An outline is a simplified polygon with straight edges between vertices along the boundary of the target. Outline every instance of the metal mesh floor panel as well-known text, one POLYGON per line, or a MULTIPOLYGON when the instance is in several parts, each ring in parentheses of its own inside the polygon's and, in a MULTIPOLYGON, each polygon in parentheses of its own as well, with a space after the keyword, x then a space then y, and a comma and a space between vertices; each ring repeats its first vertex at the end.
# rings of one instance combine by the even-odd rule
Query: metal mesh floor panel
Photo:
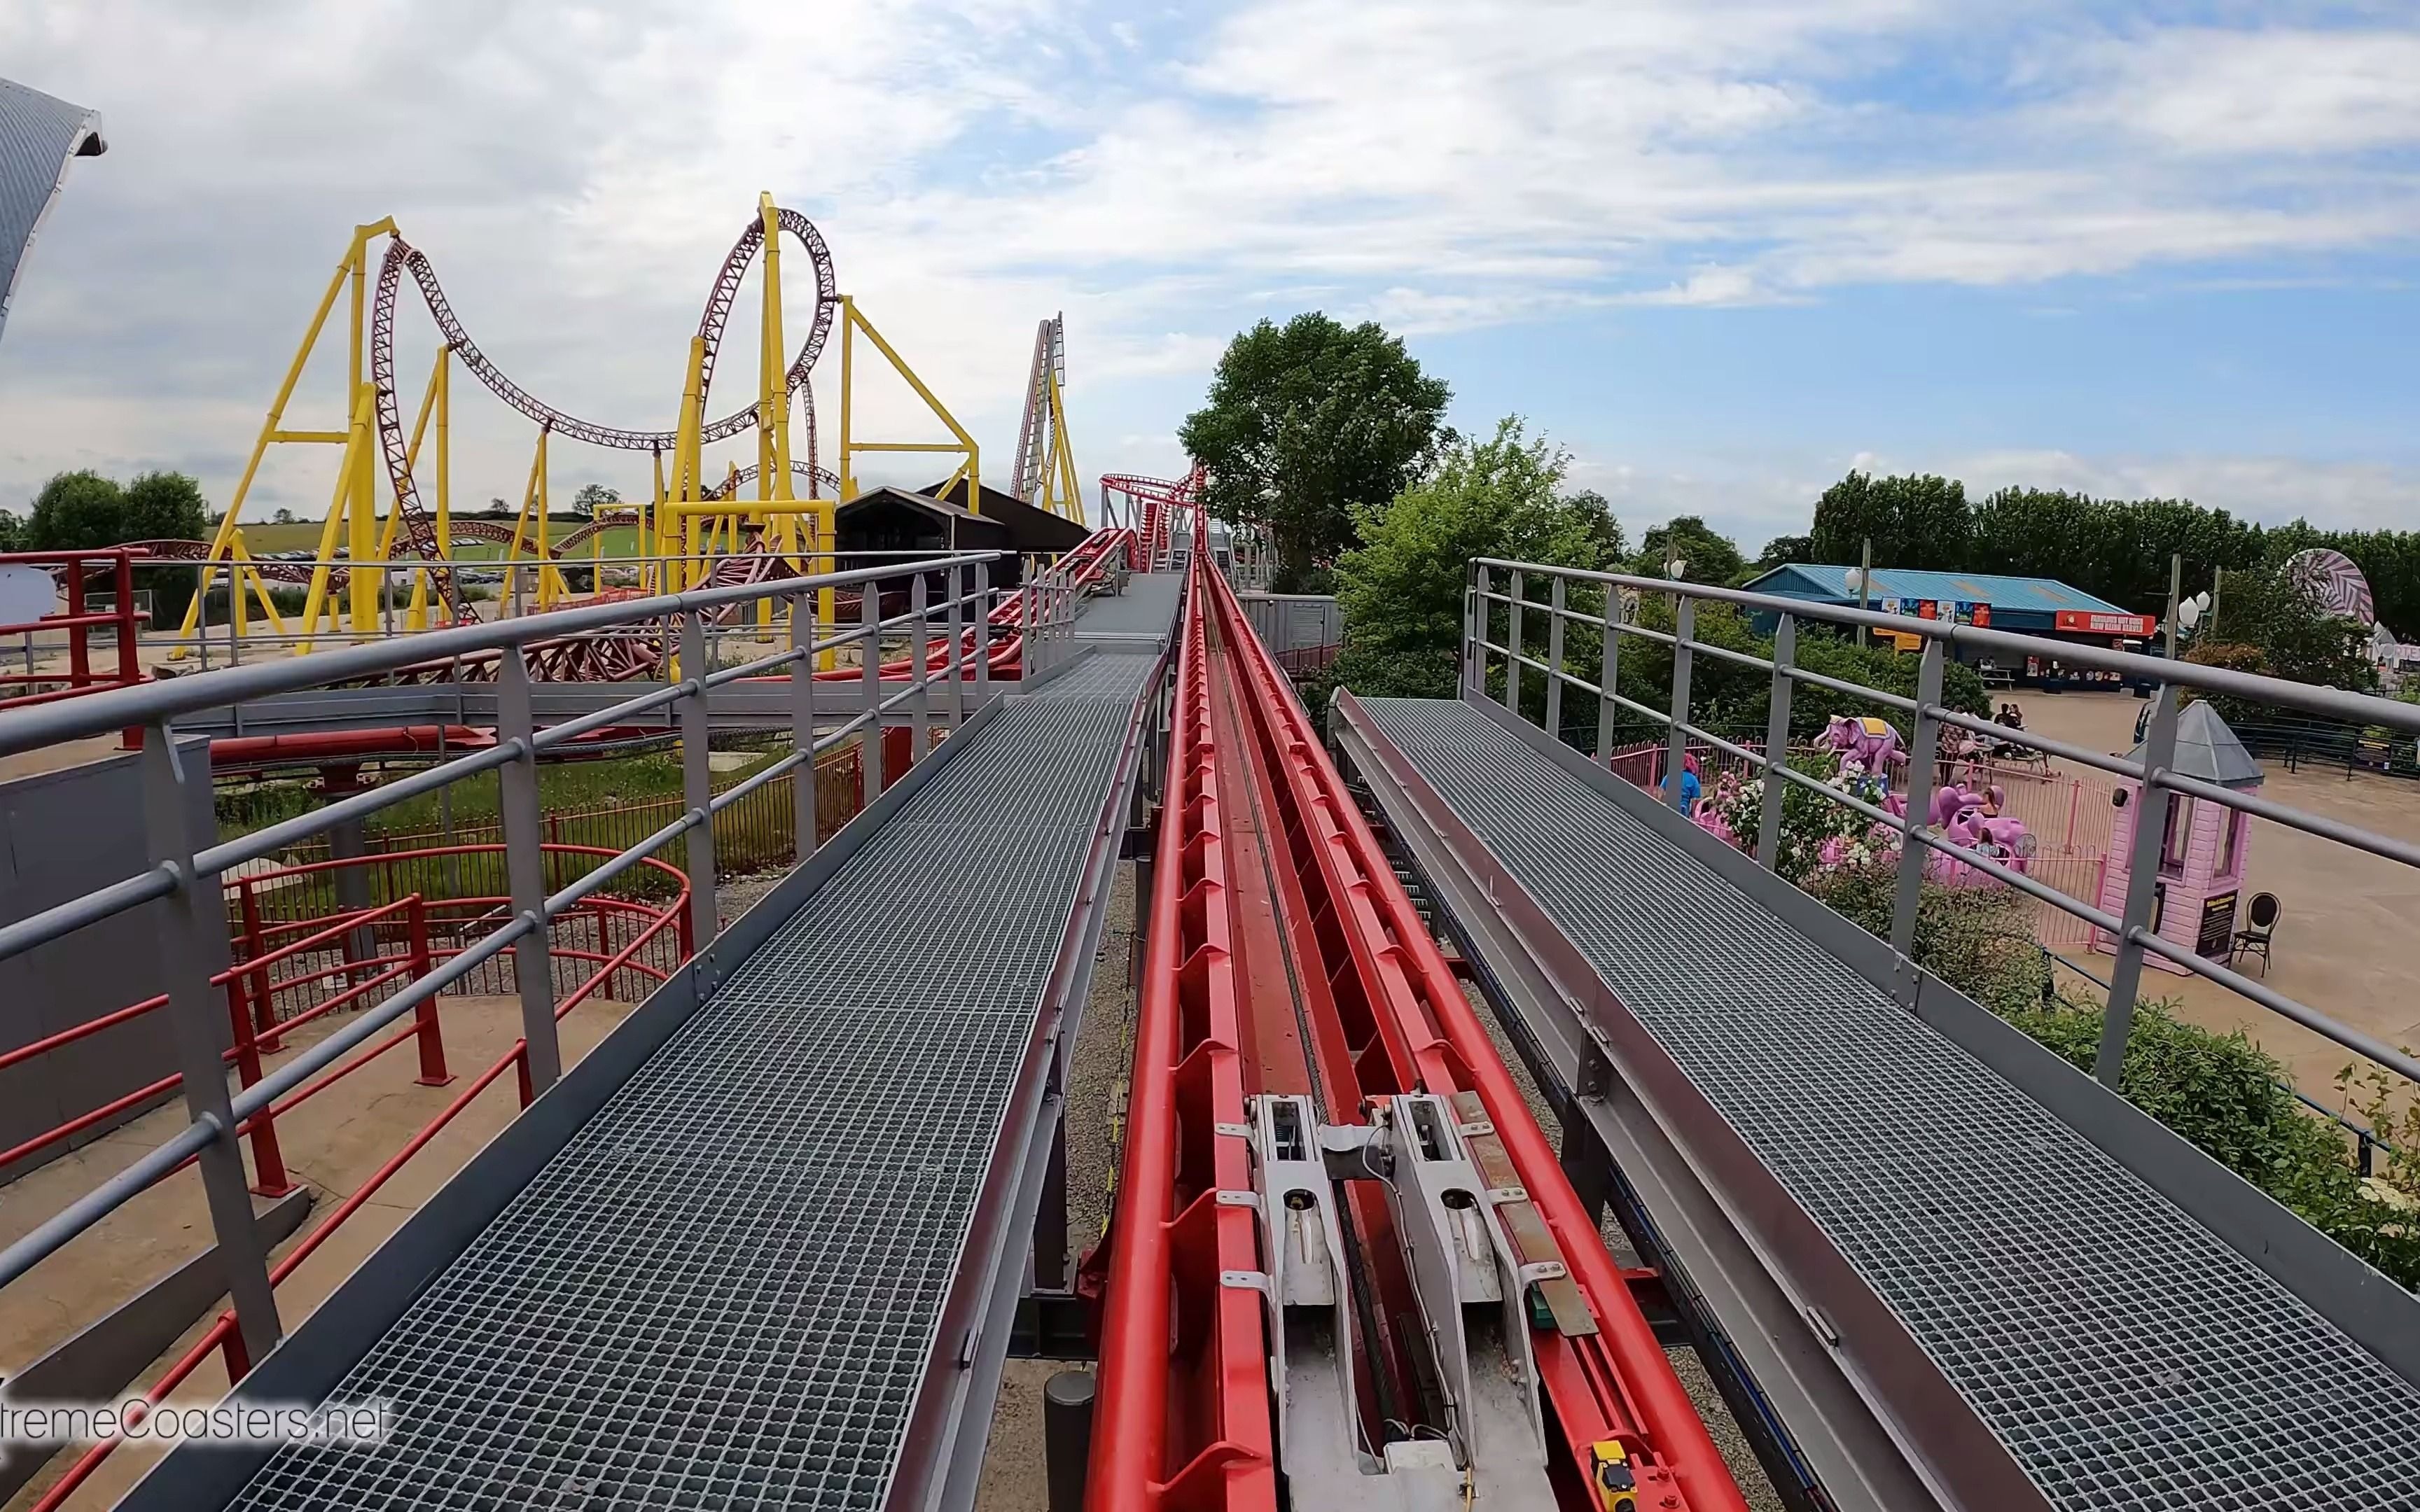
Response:
POLYGON ((1078 637, 1119 636, 1160 640, 1169 634, 1182 595, 1185 573, 1170 571, 1134 574, 1128 578, 1123 594, 1094 597, 1084 602, 1073 627, 1078 637))
POLYGON ((1377 725, 1543 906, 1852 1261, 2058 1508, 2227 1509, 2420 1507, 2420 1393, 2086 1140, 1714 873, 1468 706, 1449 701, 1365 700, 1377 725))
POLYGON ((1123 701, 1013 700, 726 981, 378 1340, 333 1396, 394 1401, 398 1432, 380 1446, 281 1450, 234 1503, 254 1509, 875 1507, 880 1503, 1046 980, 1066 928, 1087 840, 1109 795, 1140 675, 1123 701))
POLYGON ((1155 652, 1099 651, 1093 654, 1067 672, 1037 687, 1032 696, 1038 699, 1118 699, 1130 706, 1160 653, 1155 652))

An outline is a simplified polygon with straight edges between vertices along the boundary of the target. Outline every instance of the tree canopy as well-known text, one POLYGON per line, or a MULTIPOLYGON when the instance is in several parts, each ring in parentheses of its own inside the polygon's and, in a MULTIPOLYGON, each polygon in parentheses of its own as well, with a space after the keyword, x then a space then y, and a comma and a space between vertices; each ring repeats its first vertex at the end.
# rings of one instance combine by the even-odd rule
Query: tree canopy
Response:
POLYGON ((1870 538, 1875 564, 1913 569, 1958 570, 1966 566, 1972 522, 1962 483, 1929 474, 1877 478, 1854 470, 1825 490, 1817 502, 1810 539, 1813 562, 1854 563, 1860 560, 1863 543, 1870 538))
POLYGON ((1280 590, 1298 590, 1310 582, 1312 568, 1354 545, 1357 517, 1384 505, 1413 482, 1435 455, 1450 387, 1425 375, 1399 340, 1370 321, 1349 329, 1322 313, 1311 311, 1279 326, 1266 318, 1233 339, 1218 364, 1205 407, 1187 416, 1179 432, 1187 453, 1209 470, 1203 502, 1215 517, 1232 524, 1256 523, 1267 529, 1280 555, 1280 590))
POLYGON ((582 518, 593 518, 598 511, 610 509, 623 501, 618 490, 600 483, 591 482, 582 486, 574 496, 570 506, 571 514, 582 518))
POLYGON ((1495 557, 1590 568, 1606 564, 1607 544, 1619 548, 1620 532, 1601 496, 1561 493, 1570 457, 1543 439, 1530 439, 1519 418, 1506 418, 1487 441, 1455 439, 1447 444, 1433 471, 1383 507, 1365 505, 1356 515, 1362 543, 1338 560, 1339 594, 1346 627, 1335 676, 1357 692, 1381 696, 1451 696, 1455 689, 1466 568, 1473 557, 1495 557))
POLYGON ((209 510, 194 477, 162 471, 140 474, 124 486, 89 469, 54 475, 38 495, 23 532, 26 550, 88 550, 139 540, 200 538, 208 531, 209 510))
MULTIPOLYGON (((1823 494, 1804 561, 1855 564, 1863 539, 1871 536, 1876 565, 2051 577, 2138 613, 2164 610, 2171 554, 2184 558, 2183 590, 2188 595, 2210 588, 2222 571, 2228 584, 2299 549, 2328 547, 2358 563, 2370 583, 2380 620, 2406 638, 2420 636, 2420 531, 2325 532, 2300 519, 2272 528, 2181 499, 2107 500, 2064 490, 2008 486, 1969 504, 1960 482, 1927 476, 1874 478, 1854 471, 1823 494)), ((2222 586, 2222 606, 2232 588, 2222 586)))
MULTIPOLYGON (((23 550, 83 550, 145 540, 202 538, 209 531, 209 510, 194 477, 171 471, 146 471, 123 486, 91 469, 55 474, 41 488, 19 534, 23 550)), ((163 619, 182 612, 194 591, 195 573, 188 568, 142 568, 136 582, 154 594, 154 614, 163 619)))
POLYGON ((1690 581, 1727 584, 1741 576, 1745 561, 1736 544, 1706 524, 1699 516, 1683 516, 1646 531, 1631 569, 1637 574, 1662 578, 1668 562, 1677 557, 1683 564, 1683 577, 1690 581))

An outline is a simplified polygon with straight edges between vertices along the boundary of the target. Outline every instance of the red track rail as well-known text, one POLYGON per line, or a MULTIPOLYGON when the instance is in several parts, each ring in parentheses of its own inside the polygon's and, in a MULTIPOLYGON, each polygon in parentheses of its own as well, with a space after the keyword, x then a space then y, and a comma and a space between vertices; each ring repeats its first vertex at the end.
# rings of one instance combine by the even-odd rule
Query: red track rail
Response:
POLYGON ((1104 1319, 1088 1512, 1142 1512, 1161 1505, 1186 1512, 1275 1512, 1277 1498, 1262 1302, 1258 1291, 1221 1285, 1221 1272, 1260 1268, 1252 1210, 1218 1203, 1217 1192, 1250 1189, 1247 1141, 1229 1133, 1246 1120, 1219 753, 1215 745, 1198 562, 1182 633, 1166 804, 1157 846, 1125 1158, 1117 1202, 1104 1319))
POLYGON ((1594 1335, 1532 1335, 1559 1443, 1555 1479, 1570 1506, 1597 1505, 1587 1483, 1596 1443, 1621 1441, 1639 1479, 1639 1504, 1667 1512, 1745 1512, 1738 1490, 1580 1199, 1284 678, 1197 544, 1184 632, 1169 795, 1161 832, 1119 1204, 1111 1234, 1089 1512, 1140 1512, 1157 1505, 1258 1509, 1274 1504, 1265 1335, 1257 1291, 1219 1285, 1218 1272, 1259 1266, 1250 1208, 1202 1211, 1217 1188, 1249 1189, 1247 1142, 1217 1131, 1244 1123, 1242 1091, 1261 1081, 1248 1030, 1282 1017, 1256 1011, 1263 971, 1239 980, 1230 947, 1246 938, 1226 839, 1256 791, 1264 827, 1250 841, 1267 848, 1280 885, 1264 890, 1301 964, 1312 1023, 1307 1039, 1325 1080, 1341 1054, 1357 1097, 1476 1091, 1600 1328, 1594 1335), (1230 699, 1246 728, 1215 734, 1211 709, 1230 699))

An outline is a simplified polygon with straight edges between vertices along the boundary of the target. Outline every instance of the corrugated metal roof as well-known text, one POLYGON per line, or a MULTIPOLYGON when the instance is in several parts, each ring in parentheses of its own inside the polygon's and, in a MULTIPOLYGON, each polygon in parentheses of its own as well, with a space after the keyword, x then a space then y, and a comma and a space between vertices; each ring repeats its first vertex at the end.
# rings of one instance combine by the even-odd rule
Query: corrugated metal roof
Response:
MULTIPOLYGON (((2063 610, 2123 613, 2131 611, 2055 579, 1990 574, 1926 571, 1876 567, 1869 597, 1987 603, 1995 609, 2048 613, 2063 610)), ((1749 590, 1795 596, 1812 595, 1853 604, 1858 596, 1847 584, 1848 565, 1792 563, 1773 569, 1746 585, 1749 590)))
POLYGON ((100 118, 94 112, 0 78, 0 327, 4 329, 8 309, 27 248, 62 183, 68 162, 78 154, 89 155, 100 150, 100 118))

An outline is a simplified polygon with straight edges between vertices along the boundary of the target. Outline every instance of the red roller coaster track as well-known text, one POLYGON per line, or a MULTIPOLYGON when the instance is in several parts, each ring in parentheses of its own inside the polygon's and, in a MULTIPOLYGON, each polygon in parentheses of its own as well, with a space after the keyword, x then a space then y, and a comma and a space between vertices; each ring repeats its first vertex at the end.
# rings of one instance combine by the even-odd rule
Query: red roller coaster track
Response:
MULTIPOLYGON (((1320 1089, 1335 1122, 1401 1093, 1475 1094, 1594 1323, 1594 1332, 1533 1327, 1538 1373, 1548 1401, 1553 1480, 1567 1506, 1600 1506, 1590 1488, 1606 1444, 1621 1444, 1640 1508, 1744 1512, 1745 1503, 1583 1205, 1299 703, 1207 558, 1206 528, 1197 523, 1133 1071, 1131 1108, 1107 1267, 1089 1512, 1272 1510, 1280 1504, 1264 1308, 1260 1293, 1226 1279, 1259 1270, 1255 1210, 1221 1196, 1251 1189, 1246 1097, 1320 1089)), ((1365 1400, 1415 1341, 1386 1329, 1388 1277, 1375 1265, 1378 1327, 1365 1321, 1365 1400)), ((1366 1257, 1384 1258, 1373 1213, 1347 1207, 1366 1257)))

